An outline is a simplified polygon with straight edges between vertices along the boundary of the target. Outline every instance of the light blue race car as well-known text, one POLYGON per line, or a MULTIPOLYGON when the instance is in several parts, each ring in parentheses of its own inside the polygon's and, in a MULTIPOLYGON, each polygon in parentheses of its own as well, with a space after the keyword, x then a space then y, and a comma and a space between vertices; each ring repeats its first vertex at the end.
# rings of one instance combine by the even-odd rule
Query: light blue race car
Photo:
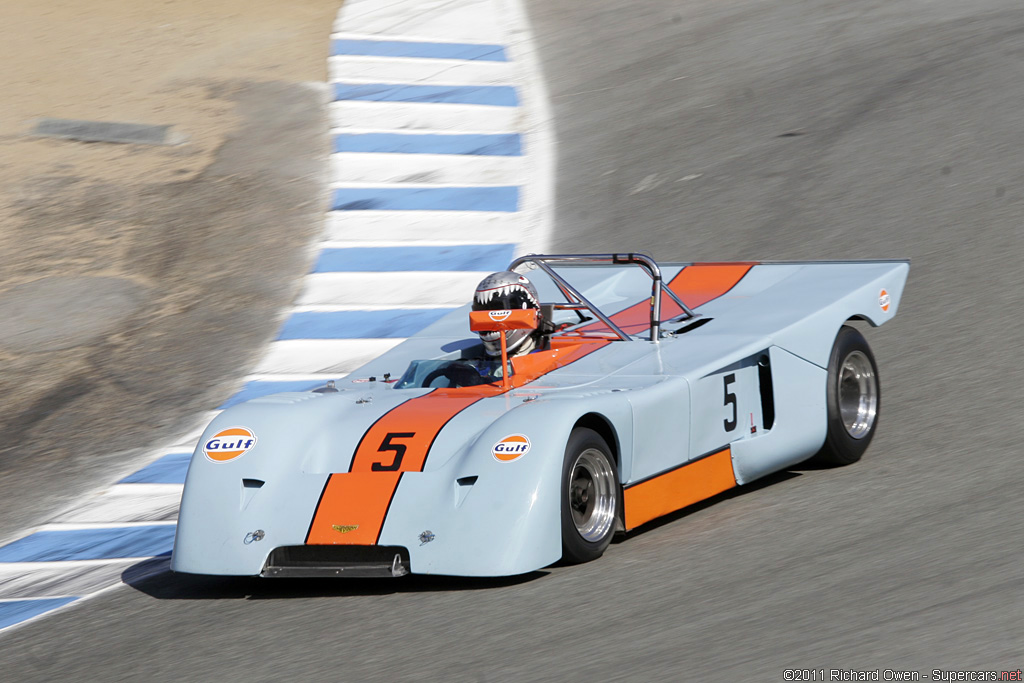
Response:
POLYGON ((409 573, 500 577, 526 573, 557 562, 586 562, 600 557, 615 534, 811 458, 828 465, 846 465, 861 458, 878 426, 880 395, 877 365, 868 344, 851 322, 882 325, 896 313, 909 270, 908 261, 657 264, 647 255, 631 254, 529 255, 513 261, 506 280, 346 377, 311 392, 276 394, 233 406, 217 416, 203 434, 190 463, 181 504, 171 568, 179 572, 218 575, 307 576, 401 576, 409 573))

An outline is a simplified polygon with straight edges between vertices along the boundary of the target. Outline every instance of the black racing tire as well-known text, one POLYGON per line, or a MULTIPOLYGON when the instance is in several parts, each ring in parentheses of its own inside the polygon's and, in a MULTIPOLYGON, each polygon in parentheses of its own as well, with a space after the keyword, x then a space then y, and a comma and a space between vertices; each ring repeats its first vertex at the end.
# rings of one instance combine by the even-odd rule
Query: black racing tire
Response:
POLYGON ((829 467, 849 465, 861 459, 877 430, 880 412, 881 395, 878 370, 872 351, 862 334, 853 327, 843 325, 836 337, 829 361, 827 384, 827 434, 823 448, 811 459, 814 464, 829 467))
POLYGON ((577 428, 571 433, 566 446, 560 483, 561 495, 561 518, 563 561, 570 564, 589 562, 600 557, 611 542, 622 507, 622 494, 615 461, 607 444, 597 432, 587 428, 577 428))

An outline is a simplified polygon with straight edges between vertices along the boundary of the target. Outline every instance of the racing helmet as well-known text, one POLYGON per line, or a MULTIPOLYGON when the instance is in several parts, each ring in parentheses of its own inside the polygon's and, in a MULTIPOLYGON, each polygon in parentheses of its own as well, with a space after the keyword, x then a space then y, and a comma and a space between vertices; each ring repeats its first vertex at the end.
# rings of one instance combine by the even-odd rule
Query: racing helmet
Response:
MULTIPOLYGON (((526 277, 511 271, 500 271, 487 276, 478 285, 475 291, 472 307, 472 311, 497 310, 540 309, 539 296, 535 287, 526 277)), ((527 353, 533 349, 536 343, 532 335, 535 330, 525 329, 505 330, 505 335, 507 351, 510 356, 527 353)), ((500 337, 501 331, 483 331, 478 333, 489 356, 496 357, 501 355, 500 337)))

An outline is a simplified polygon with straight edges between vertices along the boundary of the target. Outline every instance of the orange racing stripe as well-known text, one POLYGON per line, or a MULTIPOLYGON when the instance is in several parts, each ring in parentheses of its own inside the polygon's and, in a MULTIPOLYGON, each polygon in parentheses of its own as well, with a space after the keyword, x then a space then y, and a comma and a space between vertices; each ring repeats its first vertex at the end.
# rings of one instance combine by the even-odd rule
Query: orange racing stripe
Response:
MULTIPOLYGON (((441 429, 460 412, 485 397, 501 395, 501 387, 495 384, 455 389, 439 389, 400 404, 381 417, 367 430, 356 449, 348 472, 331 474, 328 479, 307 534, 306 544, 372 545, 377 543, 389 508, 403 472, 422 472, 431 447, 441 429)), ((668 285, 690 307, 699 306, 727 292, 748 272, 753 264, 699 264, 685 267, 668 285)), ((512 359, 515 371, 511 379, 513 388, 521 386, 604 347, 611 340, 590 338, 557 340, 549 351, 538 352, 512 359)), ((650 302, 646 299, 610 317, 629 334, 633 327, 649 328, 650 302)), ((673 300, 663 297, 663 318, 677 316, 681 311, 673 300)), ((576 332, 598 332, 606 327, 598 321, 576 332)), ((656 487, 645 487, 641 492, 662 490, 656 487)), ((639 492, 630 497, 637 501, 639 492)))
POLYGON ((376 545, 388 508, 401 476, 400 472, 352 472, 330 475, 306 539, 309 545, 376 545))
MULTIPOLYGON (((698 264, 686 266, 668 283, 668 287, 691 309, 705 304, 727 293, 748 273, 755 263, 717 263, 713 264, 698 264)), ((650 301, 646 299, 612 316, 612 321, 628 334, 639 334, 650 327, 650 301)), ((662 295, 661 319, 666 320, 680 315, 683 311, 670 297, 662 295)), ((608 330, 603 323, 598 322, 587 326, 588 331, 608 330)))
POLYGON ((396 489, 402 472, 422 471, 431 445, 443 426, 458 413, 484 397, 482 393, 436 396, 431 392, 398 405, 379 419, 367 430, 356 449, 349 472, 332 474, 327 483, 306 539, 307 544, 373 545, 377 543, 390 502, 396 489))
MULTIPOLYGON (((669 286, 690 308, 696 308, 724 295, 734 288, 756 263, 731 263, 699 264, 686 267, 670 281, 669 286)), ((666 297, 662 310, 663 318, 668 318, 678 315, 682 312, 676 303, 666 297)))

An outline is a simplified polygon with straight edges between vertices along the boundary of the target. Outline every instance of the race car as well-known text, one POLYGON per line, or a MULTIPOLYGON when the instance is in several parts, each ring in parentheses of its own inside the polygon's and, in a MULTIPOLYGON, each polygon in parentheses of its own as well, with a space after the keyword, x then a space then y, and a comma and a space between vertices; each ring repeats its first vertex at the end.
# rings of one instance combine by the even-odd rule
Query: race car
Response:
POLYGON ((600 558, 616 532, 631 530, 666 514, 809 459, 828 465, 847 465, 861 458, 879 425, 880 391, 876 360, 855 322, 878 326, 895 316, 910 268, 907 261, 658 264, 644 254, 523 255, 508 269, 536 287, 538 306, 509 304, 518 284, 498 286, 495 297, 458 309, 349 375, 309 392, 283 393, 243 402, 220 413, 204 432, 191 459, 181 503, 171 567, 176 572, 216 575, 305 576, 401 576, 409 573, 466 576, 505 576, 527 573, 558 562, 579 563, 600 558), (505 342, 524 330, 538 341, 532 352, 514 355, 505 342), (490 356, 482 347, 500 337, 501 352, 490 356))

